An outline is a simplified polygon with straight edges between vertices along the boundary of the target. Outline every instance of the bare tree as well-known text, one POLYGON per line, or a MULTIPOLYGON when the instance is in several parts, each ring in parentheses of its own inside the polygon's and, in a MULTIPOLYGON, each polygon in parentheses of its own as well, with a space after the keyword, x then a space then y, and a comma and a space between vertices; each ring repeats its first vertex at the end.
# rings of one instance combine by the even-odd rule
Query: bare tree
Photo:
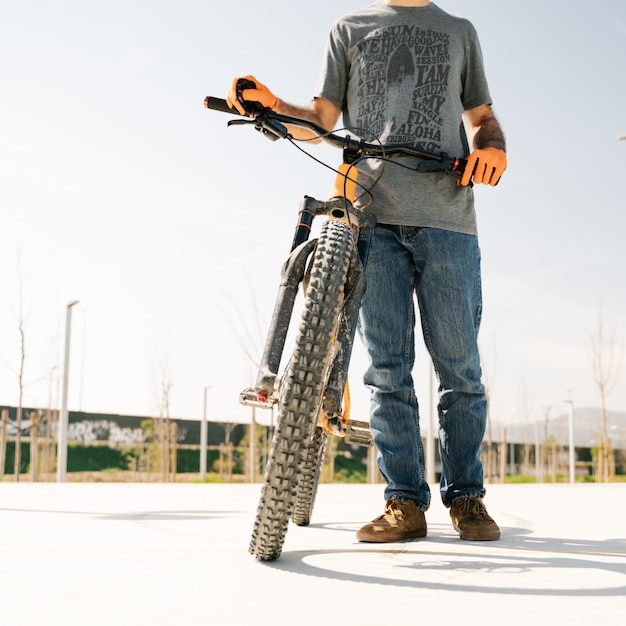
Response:
POLYGON ((2 481, 4 475, 5 467, 6 450, 7 432, 8 417, 9 413, 7 409, 2 409, 0 416, 0 481, 2 481))
MULTIPOLYGON (((16 432, 15 439, 14 470, 14 480, 19 482, 22 459, 22 436, 24 412, 24 397, 27 388, 49 379, 50 391, 50 400, 46 420, 48 430, 50 427, 53 383, 51 373, 57 366, 52 367, 49 374, 35 379, 26 377, 26 362, 33 354, 30 341, 27 342, 27 335, 30 310, 25 311, 25 284, 27 284, 28 272, 25 277, 23 270, 22 257, 18 252, 17 261, 17 308, 11 307, 17 328, 17 332, 19 351, 19 362, 17 368, 7 362, 4 357, 0 355, 0 361, 17 378, 18 392, 15 423, 16 432)), ((42 427, 44 420, 40 419, 43 414, 39 411, 32 411, 29 416, 31 420, 30 430, 31 440, 31 466, 32 480, 37 481, 38 445, 37 440, 38 428, 42 427)))
POLYGON ((171 415, 170 411, 171 405, 171 395, 173 384, 173 379, 169 345, 169 341, 163 341, 160 352, 155 358, 158 390, 157 402, 159 415, 156 436, 160 441, 160 463, 163 482, 169 482, 172 478, 172 474, 176 468, 172 466, 172 457, 171 448, 176 442, 172 440, 171 415))
POLYGON ((602 482, 607 482, 612 473, 611 468, 611 444, 608 434, 608 423, 607 398, 615 385, 621 365, 623 353, 623 346, 617 344, 615 326, 613 322, 608 320, 600 304, 595 332, 591 334, 591 351, 593 376, 600 396, 601 421, 598 448, 598 462, 597 481, 602 482))
MULTIPOLYGON (((255 370, 260 367, 263 353, 263 346, 259 339, 264 337, 266 333, 265 324, 259 308, 254 288, 250 280, 246 276, 249 289, 251 303, 248 311, 251 311, 253 326, 250 325, 250 315, 244 315, 239 307, 227 293, 222 293, 234 310, 235 315, 229 315, 222 309, 231 329, 235 336, 244 355, 255 370)), ((257 426, 256 411, 255 407, 251 407, 251 421, 249 431, 249 444, 250 448, 249 465, 250 482, 255 482, 258 465, 258 456, 259 442, 259 434, 257 426)), ((269 440, 265 442, 263 457, 267 456, 268 452, 269 440)), ((272 407, 270 420, 273 425, 273 409, 272 407)))
POLYGON ((18 402, 16 418, 16 431, 15 444, 14 467, 14 472, 15 482, 19 481, 21 461, 21 439, 23 398, 24 388, 24 373, 26 357, 25 324, 23 315, 22 300, 20 295, 20 300, 18 322, 18 328, 20 348, 20 357, 19 366, 17 374, 18 380, 18 402))
POLYGON ((15 315, 17 324, 19 343, 19 364, 17 370, 4 363, 13 372, 17 379, 18 385, 18 400, 16 416, 16 430, 15 443, 14 466, 14 480, 19 482, 21 461, 21 439, 24 387, 25 364, 27 356, 26 349, 26 323, 24 311, 23 284, 23 279, 21 265, 21 260, 18 256, 18 263, 17 267, 18 275, 18 308, 15 315))
POLYGON ((267 331, 267 322, 261 314, 253 284, 246 275, 250 299, 250 303, 246 308, 246 316, 228 293, 222 292, 223 297, 229 304, 232 311, 228 312, 224 307, 220 308, 243 353, 254 368, 258 369, 260 365, 263 349, 262 339, 267 331))
POLYGON ((552 408, 551 404, 543 407, 544 420, 543 422, 544 428, 543 439, 540 445, 540 458, 539 465, 540 463, 539 478, 540 482, 543 482, 543 477, 549 475, 550 471, 550 459, 548 453, 554 439, 550 433, 550 424, 552 408))
POLYGON ((520 404, 523 418, 524 428, 524 441, 523 450, 522 467, 527 468, 530 464, 530 451, 531 447, 530 442, 530 434, 529 430, 530 426, 530 418, 532 413, 531 402, 525 377, 522 381, 520 404))

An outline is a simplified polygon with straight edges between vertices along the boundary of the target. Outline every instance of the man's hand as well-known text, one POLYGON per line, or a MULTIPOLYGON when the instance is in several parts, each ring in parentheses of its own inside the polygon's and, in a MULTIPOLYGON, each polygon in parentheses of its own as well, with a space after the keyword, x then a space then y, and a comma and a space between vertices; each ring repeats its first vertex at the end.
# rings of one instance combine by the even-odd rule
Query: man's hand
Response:
POLYGON ((251 110, 250 106, 245 103, 256 103, 265 108, 274 109, 279 101, 270 90, 253 76, 247 75, 248 76, 234 78, 230 89, 227 95, 226 100, 229 106, 236 109, 242 115, 249 114, 251 110))
POLYGON ((466 167, 459 185, 467 186, 473 178, 473 182, 477 184, 488 184, 494 187, 498 183, 507 165, 507 160, 506 153, 502 150, 495 148, 475 149, 468 158, 466 167))

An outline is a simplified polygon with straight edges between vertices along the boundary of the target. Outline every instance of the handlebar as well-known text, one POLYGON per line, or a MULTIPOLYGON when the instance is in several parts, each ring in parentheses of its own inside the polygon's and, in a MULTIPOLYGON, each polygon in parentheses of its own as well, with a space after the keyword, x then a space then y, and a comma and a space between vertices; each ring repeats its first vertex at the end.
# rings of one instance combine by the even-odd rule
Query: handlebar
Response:
POLYGON ((363 157, 383 158, 393 155, 402 155, 416 157, 420 160, 415 169, 419 172, 440 172, 455 176, 460 179, 465 169, 466 159, 451 156, 445 153, 432 153, 417 149, 413 146, 404 144, 390 145, 375 144, 328 131, 311 121, 278 113, 267 108, 263 109, 256 113, 253 118, 242 118, 241 114, 234 108, 229 107, 225 99, 207 96, 204 101, 205 108, 239 116, 241 119, 229 121, 228 125, 236 125, 251 124, 271 140, 284 139, 293 139, 287 127, 296 126, 309 130, 318 138, 335 147, 343 150, 345 163, 352 163, 363 157))

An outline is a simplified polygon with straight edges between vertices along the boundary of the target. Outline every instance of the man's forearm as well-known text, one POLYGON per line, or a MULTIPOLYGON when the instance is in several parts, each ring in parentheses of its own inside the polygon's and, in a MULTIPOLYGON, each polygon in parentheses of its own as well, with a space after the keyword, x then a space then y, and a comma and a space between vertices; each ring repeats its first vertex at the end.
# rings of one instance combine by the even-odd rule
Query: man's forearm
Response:
POLYGON ((506 143, 504 135, 499 123, 494 115, 483 119, 473 138, 473 146, 475 149, 494 148, 506 151, 506 143))
MULTIPOLYGON (((315 123, 319 125, 319 121, 312 107, 307 107, 291 104, 279 99, 275 111, 284 115, 305 119, 315 123)), ((301 127, 289 125, 289 131, 295 139, 304 140, 314 140, 318 138, 311 131, 301 127)))

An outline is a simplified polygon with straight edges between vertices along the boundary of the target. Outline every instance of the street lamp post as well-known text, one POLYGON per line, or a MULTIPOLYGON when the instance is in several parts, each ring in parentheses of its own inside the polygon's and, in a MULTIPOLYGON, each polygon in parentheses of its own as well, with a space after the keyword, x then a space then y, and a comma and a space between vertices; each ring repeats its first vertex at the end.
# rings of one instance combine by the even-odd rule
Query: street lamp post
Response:
POLYGON ((570 483, 575 483, 575 455, 574 432, 574 421, 573 400, 566 400, 565 402, 568 406, 568 420, 569 442, 569 479, 570 483))
POLYGON ((200 480, 205 480, 207 469, 207 443, 208 435, 207 431, 208 427, 207 420, 207 396, 208 390, 212 387, 208 386, 204 388, 203 405, 203 412, 201 424, 200 439, 200 480))
POLYGON ((67 304, 66 313, 66 322, 65 341, 64 366, 62 396, 62 403, 59 417, 57 438, 58 442, 57 459, 57 482, 64 482, 66 477, 67 467, 68 420, 68 387, 70 350, 71 328, 71 322, 72 308, 80 302, 76 300, 67 304))

